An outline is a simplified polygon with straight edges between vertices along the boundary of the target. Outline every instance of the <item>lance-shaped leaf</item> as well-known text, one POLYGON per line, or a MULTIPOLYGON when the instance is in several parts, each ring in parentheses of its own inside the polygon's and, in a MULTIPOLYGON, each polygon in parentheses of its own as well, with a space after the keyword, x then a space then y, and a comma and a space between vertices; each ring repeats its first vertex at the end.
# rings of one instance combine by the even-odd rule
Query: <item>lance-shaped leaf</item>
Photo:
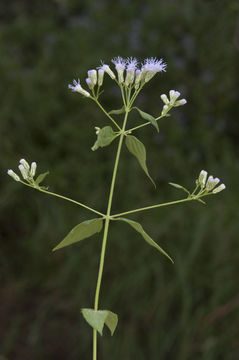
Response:
POLYGON ((81 310, 83 316, 90 326, 97 330, 100 334, 102 337, 102 333, 104 325, 104 324, 108 327, 111 333, 111 337, 113 335, 118 323, 118 316, 114 313, 108 310, 97 310, 86 308, 85 308, 81 310))
POLYGON ((169 182, 170 185, 178 189, 180 189, 186 192, 186 193, 190 195, 190 192, 184 187, 176 183, 169 182))
POLYGON ((124 105, 121 109, 113 110, 110 111, 109 114, 119 115, 125 112, 125 108, 124 105))
POLYGON ((127 218, 123 218, 122 217, 115 219, 118 220, 123 221, 127 223, 133 227, 136 231, 140 233, 146 242, 150 245, 154 247, 164 255, 173 263, 175 263, 174 262, 170 256, 155 242, 154 241, 144 230, 140 223, 139 223, 127 218))
POLYGON ((93 235, 96 233, 100 232, 102 229, 103 224, 103 220, 100 218, 96 218, 94 219, 88 220, 81 223, 74 227, 70 232, 53 250, 54 251, 80 241, 93 235))
POLYGON ((140 141, 134 136, 130 135, 127 135, 126 138, 126 145, 128 149, 137 159, 140 165, 146 174, 152 182, 156 188, 156 186, 155 183, 149 174, 146 163, 146 150, 144 144, 140 141))
POLYGON ((34 182, 35 182, 35 184, 39 186, 40 184, 45 178, 49 173, 49 171, 46 172, 38 175, 38 176, 34 182))
POLYGON ((132 108, 135 109, 136 109, 142 118, 150 122, 151 122, 151 124, 155 127, 158 132, 159 132, 159 129, 157 121, 153 116, 143 111, 136 107, 132 108))
POLYGON ((116 134, 110 126, 107 126, 99 130, 99 132, 97 136, 97 139, 95 143, 91 149, 94 151, 98 149, 100 147, 105 147, 109 145, 117 136, 116 134))

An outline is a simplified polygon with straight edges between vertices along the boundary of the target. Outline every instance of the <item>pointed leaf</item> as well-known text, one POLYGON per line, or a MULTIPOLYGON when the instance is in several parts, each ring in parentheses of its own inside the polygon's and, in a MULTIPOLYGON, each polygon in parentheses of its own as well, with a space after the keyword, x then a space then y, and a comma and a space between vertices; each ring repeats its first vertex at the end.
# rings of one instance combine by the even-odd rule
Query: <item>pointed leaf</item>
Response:
POLYGON ((145 147, 142 142, 139 141, 136 137, 131 135, 127 135, 126 138, 126 145, 128 149, 137 159, 140 165, 146 174, 152 182, 156 188, 156 186, 155 183, 149 174, 146 163, 146 151, 145 147))
POLYGON ((35 181, 35 184, 38 185, 42 182, 49 173, 49 171, 46 172, 38 175, 38 176, 35 181))
POLYGON ((175 183, 169 182, 170 185, 178 189, 180 189, 184 191, 188 194, 190 194, 190 192, 184 187, 180 185, 175 183))
POLYGON ((102 229, 103 224, 103 220, 100 218, 96 218, 94 219, 88 220, 81 223, 74 227, 70 232, 53 250, 54 251, 80 241, 93 235, 96 233, 100 232, 102 229))
POLYGON ((95 143, 91 149, 94 151, 98 149, 100 147, 104 147, 109 145, 117 136, 116 134, 110 126, 107 126, 99 130, 99 135, 98 133, 97 139, 95 143))
POLYGON ((154 247, 164 255, 173 263, 175 263, 174 262, 170 256, 155 242, 154 241, 144 230, 140 223, 139 223, 127 218, 120 218, 122 217, 118 218, 115 220, 120 220, 126 222, 133 227, 136 231, 140 233, 146 242, 150 245, 154 247))
POLYGON ((119 115, 125 112, 125 110, 124 105, 121 109, 113 110, 110 111, 109 114, 119 115))
POLYGON ((111 337, 113 335, 117 325, 118 321, 118 316, 114 313, 108 310, 97 310, 85 308, 81 310, 83 316, 90 326, 97 330, 100 334, 102 337, 102 335, 104 324, 108 327, 111 333, 111 337))
POLYGON ((158 132, 159 132, 159 129, 157 120, 151 115, 143 111, 136 107, 133 108, 136 109, 139 113, 142 118, 150 122, 151 122, 151 124, 155 127, 158 132))

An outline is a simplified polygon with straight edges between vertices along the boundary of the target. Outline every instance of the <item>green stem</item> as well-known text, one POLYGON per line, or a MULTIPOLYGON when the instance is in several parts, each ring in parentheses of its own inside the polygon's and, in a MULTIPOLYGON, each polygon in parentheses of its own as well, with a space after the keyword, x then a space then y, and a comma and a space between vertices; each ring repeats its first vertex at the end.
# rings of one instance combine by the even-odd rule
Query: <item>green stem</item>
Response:
POLYGON ((115 125, 120 131, 121 129, 120 127, 116 122, 103 107, 95 97, 94 100, 100 108, 105 114, 115 125))
POLYGON ((41 192, 57 197, 71 202, 78 205, 83 207, 99 215, 104 217, 105 215, 102 213, 84 204, 79 202, 72 199, 59 194, 48 191, 43 189, 39 187, 36 187, 27 183, 23 181, 20 182, 23 183, 23 184, 41 192))
POLYGON ((124 212, 113 215, 111 215, 111 218, 114 218, 133 213, 147 210, 160 207, 168 206, 184 202, 194 200, 198 200, 195 198, 186 198, 184 199, 175 201, 159 204, 146 207, 140 208, 137 209, 124 212))
MULTIPOLYGON (((111 183, 109 196, 106 216, 105 219, 104 233, 103 236, 101 253, 100 260, 96 290, 95 294, 94 309, 96 312, 98 309, 99 299, 101 284, 104 265, 106 245, 107 241, 109 226, 111 209, 115 184, 119 161, 122 146, 127 119, 129 111, 127 107, 126 110, 122 131, 120 137, 117 151, 111 183)), ((97 331, 93 328, 93 360, 97 360, 97 331)))
MULTIPOLYGON (((140 125, 135 127, 128 130, 127 129, 127 133, 129 133, 135 130, 151 124, 151 122, 147 122, 145 123, 144 123, 140 125)), ((156 120, 158 121, 159 120, 165 116, 166 115, 163 115, 155 119, 156 120)))

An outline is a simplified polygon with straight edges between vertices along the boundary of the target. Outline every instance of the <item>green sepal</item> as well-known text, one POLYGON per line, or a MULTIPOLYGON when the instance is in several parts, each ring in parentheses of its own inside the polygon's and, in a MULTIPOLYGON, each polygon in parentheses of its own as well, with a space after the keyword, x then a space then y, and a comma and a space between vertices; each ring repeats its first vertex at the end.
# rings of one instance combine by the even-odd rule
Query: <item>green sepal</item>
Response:
POLYGON ((184 191, 188 194, 190 195, 190 192, 184 187, 176 183, 169 182, 169 186, 170 185, 178 189, 180 189, 184 191))
POLYGON ((101 218, 94 218, 96 219, 87 220, 79 224, 72 229, 68 235, 51 251, 54 251, 80 241, 93 235, 101 231, 103 226, 103 219, 101 218))
POLYGON ((100 147, 105 147, 109 145, 117 136, 117 135, 110 126, 106 126, 99 130, 98 136, 97 134, 97 139, 95 143, 91 149, 94 151, 98 149, 100 147))
POLYGON ((120 109, 112 110, 108 113, 110 114, 119 115, 125 112, 125 107, 124 106, 120 109))
POLYGON ((150 122, 151 122, 151 123, 156 129, 158 133, 159 131, 159 129, 157 120, 151 115, 143 111, 136 107, 133 107, 133 109, 136 109, 139 113, 142 118, 150 122))
POLYGON ((34 182, 38 187, 39 185, 45 178, 49 173, 49 171, 46 172, 38 175, 38 176, 34 182))
POLYGON ((150 245, 154 247, 160 252, 164 255, 173 263, 174 263, 173 259, 151 238, 144 230, 140 223, 134 221, 130 219, 126 218, 119 217, 114 220, 118 220, 126 222, 134 228, 137 232, 141 234, 145 241, 150 245))
POLYGON ((134 155, 137 159, 141 167, 149 178, 155 187, 156 187, 156 185, 154 181, 149 174, 148 169, 146 163, 146 150, 144 144, 134 136, 130 135, 127 135, 126 138, 126 145, 130 153, 134 155))
POLYGON ((111 337, 113 335, 118 323, 118 315, 108 310, 96 310, 87 308, 81 309, 82 314, 84 318, 91 327, 97 330, 100 334, 102 337, 103 327, 104 329, 104 324, 108 327, 111 333, 111 337))

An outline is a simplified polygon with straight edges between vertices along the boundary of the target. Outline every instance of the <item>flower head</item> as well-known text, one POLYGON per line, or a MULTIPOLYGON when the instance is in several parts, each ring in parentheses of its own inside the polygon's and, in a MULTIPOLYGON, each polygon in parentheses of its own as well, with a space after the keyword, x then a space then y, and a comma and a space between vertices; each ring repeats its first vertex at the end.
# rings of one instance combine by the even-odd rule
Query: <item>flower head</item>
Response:
POLYGON ((107 73, 113 80, 116 78, 114 73, 113 72, 110 68, 109 65, 102 63, 102 65, 97 69, 100 69, 107 73))
POLYGON ((68 88, 72 90, 73 92, 77 92, 82 94, 83 95, 87 97, 90 97, 90 93, 83 89, 80 84, 80 80, 79 78, 77 82, 74 78, 73 83, 73 85, 69 84, 68 83, 68 88))
POLYGON ((187 103, 186 99, 183 99, 177 100, 180 96, 181 95, 179 91, 174 90, 170 90, 169 95, 169 99, 166 94, 163 94, 162 93, 161 98, 164 103, 165 104, 172 107, 176 107, 181 106, 187 103))
POLYGON ((136 58, 130 57, 132 58, 128 58, 127 61, 126 75, 125 84, 127 86, 133 83, 134 82, 135 70, 136 72, 138 62, 136 58))
POLYGON ((20 181, 20 177, 11 169, 10 168, 7 172, 8 175, 12 177, 15 181, 20 181))
POLYGON ((112 62, 115 66, 115 68, 118 74, 118 80, 120 84, 124 82, 124 78, 123 77, 124 71, 126 67, 126 60, 119 56, 117 57, 116 57, 111 60, 112 62))
POLYGON ((146 58, 142 67, 142 70, 144 74, 144 81, 147 82, 153 78, 157 72, 167 71, 166 70, 166 63, 164 63, 162 59, 158 60, 157 58, 150 57, 152 58, 146 58))

